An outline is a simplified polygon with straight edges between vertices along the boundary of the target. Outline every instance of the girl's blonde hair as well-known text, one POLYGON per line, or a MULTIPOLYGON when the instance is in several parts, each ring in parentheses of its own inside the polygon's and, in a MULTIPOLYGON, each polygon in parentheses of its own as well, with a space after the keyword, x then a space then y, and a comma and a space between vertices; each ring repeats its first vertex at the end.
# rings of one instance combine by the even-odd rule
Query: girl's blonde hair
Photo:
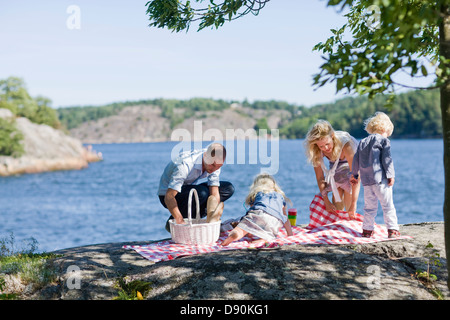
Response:
POLYGON ((364 121, 365 130, 370 134, 377 133, 381 133, 385 132, 390 136, 391 136, 394 128, 394 126, 390 119, 385 113, 381 112, 376 112, 373 116, 369 118, 364 121))
POLYGON ((330 136, 333 142, 333 148, 332 152, 331 161, 336 161, 339 156, 341 152, 342 146, 341 141, 337 137, 334 130, 329 122, 325 120, 318 120, 310 129, 307 134, 304 142, 305 146, 306 153, 307 159, 314 167, 319 166, 322 160, 322 153, 320 149, 316 143, 320 140, 327 136, 330 136))
POLYGON ((245 203, 249 205, 253 204, 257 193, 261 192, 265 193, 274 192, 280 193, 285 199, 285 201, 291 203, 290 199, 288 199, 283 191, 279 186, 273 177, 269 174, 265 173, 260 173, 262 174, 257 175, 254 180, 250 188, 250 191, 246 198, 245 203))

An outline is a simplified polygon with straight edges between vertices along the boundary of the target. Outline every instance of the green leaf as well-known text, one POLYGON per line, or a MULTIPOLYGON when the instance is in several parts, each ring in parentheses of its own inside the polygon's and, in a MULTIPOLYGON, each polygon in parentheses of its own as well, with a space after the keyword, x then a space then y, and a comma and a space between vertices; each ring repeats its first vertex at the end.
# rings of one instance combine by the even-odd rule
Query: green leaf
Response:
POLYGON ((423 64, 421 67, 421 71, 424 76, 427 76, 428 74, 428 72, 425 66, 423 64))

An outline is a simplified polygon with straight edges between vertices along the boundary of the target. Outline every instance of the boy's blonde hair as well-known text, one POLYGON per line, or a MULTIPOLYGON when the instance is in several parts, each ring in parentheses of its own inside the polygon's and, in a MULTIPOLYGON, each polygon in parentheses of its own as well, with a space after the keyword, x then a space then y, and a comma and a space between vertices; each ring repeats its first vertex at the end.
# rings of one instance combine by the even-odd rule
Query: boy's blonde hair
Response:
POLYGON ((307 159, 314 167, 319 166, 321 162, 322 158, 322 153, 320 149, 316 143, 323 138, 329 135, 333 141, 333 148, 332 155, 330 160, 335 161, 339 156, 341 152, 342 147, 342 143, 337 137, 333 128, 329 122, 325 120, 320 119, 311 127, 307 134, 305 138, 305 147, 307 159))
POLYGON ((365 130, 370 134, 376 133, 380 133, 386 132, 388 136, 391 136, 394 129, 394 126, 389 117, 383 112, 376 112, 373 116, 369 118, 364 121, 365 130))
POLYGON ((260 192, 267 193, 271 192, 275 192, 279 193, 285 198, 286 202, 291 202, 286 196, 282 189, 279 186, 273 177, 269 174, 265 173, 260 173, 262 174, 257 175, 254 180, 250 188, 250 191, 246 198, 245 203, 249 205, 253 204, 257 193, 260 192))

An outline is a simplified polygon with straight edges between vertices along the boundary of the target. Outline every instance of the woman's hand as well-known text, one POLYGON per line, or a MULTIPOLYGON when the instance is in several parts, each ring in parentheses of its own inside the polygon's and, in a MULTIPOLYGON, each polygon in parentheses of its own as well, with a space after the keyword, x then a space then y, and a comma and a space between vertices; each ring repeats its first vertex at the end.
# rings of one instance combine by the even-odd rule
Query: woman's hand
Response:
POLYGON ((337 214, 337 209, 335 205, 331 202, 330 202, 328 198, 324 198, 325 207, 327 211, 332 213, 337 214))
POLYGON ((356 218, 356 209, 354 204, 351 204, 350 207, 347 212, 348 212, 349 217, 351 220, 355 220, 356 218))

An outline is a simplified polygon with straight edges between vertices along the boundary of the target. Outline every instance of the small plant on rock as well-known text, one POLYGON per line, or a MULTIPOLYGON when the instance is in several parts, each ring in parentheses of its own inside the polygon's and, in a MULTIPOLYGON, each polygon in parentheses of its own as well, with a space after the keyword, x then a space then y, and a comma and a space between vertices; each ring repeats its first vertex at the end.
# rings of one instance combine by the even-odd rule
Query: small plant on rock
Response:
POLYGON ((440 259, 440 255, 438 250, 434 248, 434 247, 429 240, 428 243, 425 247, 425 256, 427 263, 427 267, 426 271, 417 270, 415 274, 416 278, 424 284, 438 299, 442 299, 442 294, 439 289, 436 288, 433 284, 437 279, 436 275, 432 273, 432 269, 438 270, 438 268, 442 266, 440 259))
POLYGON ((128 282, 123 278, 121 276, 117 281, 116 287, 119 289, 118 296, 113 299, 116 300, 143 300, 143 296, 144 296, 151 290, 151 286, 149 282, 147 282, 140 280, 135 280, 128 282))

